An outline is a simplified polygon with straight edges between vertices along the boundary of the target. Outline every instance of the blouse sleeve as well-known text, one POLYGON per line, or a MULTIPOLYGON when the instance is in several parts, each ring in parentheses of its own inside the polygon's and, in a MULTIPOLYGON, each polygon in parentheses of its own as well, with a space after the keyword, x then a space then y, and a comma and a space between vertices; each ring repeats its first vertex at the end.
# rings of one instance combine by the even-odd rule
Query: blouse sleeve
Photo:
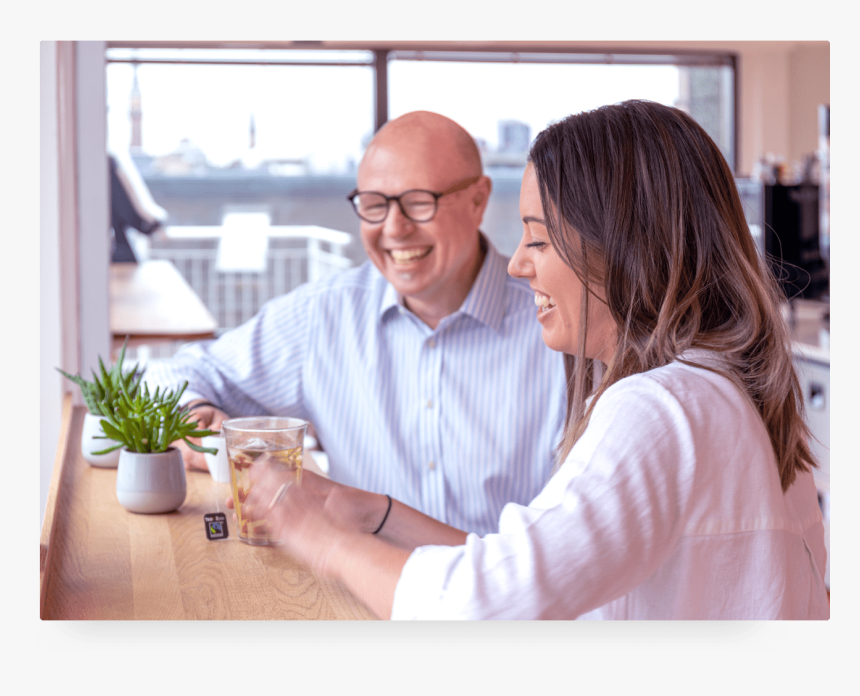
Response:
POLYGON ((429 546, 417 548, 406 562, 395 592, 392 619, 515 619, 574 618, 621 597, 646 580, 668 556, 680 535, 695 473, 696 443, 684 406, 662 386, 643 374, 608 388, 596 406, 588 428, 555 476, 528 506, 508 504, 501 513, 499 533, 480 537, 470 534, 462 547, 429 546))

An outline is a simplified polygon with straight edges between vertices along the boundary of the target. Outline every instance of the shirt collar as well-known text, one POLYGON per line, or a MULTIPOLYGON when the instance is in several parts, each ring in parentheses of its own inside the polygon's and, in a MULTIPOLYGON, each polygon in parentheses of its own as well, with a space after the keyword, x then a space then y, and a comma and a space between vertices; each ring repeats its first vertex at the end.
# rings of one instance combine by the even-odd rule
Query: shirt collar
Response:
MULTIPOLYGON (((486 248, 487 252, 478 275, 460 309, 450 315, 464 314, 470 316, 498 332, 500 332, 504 316, 505 290, 508 277, 507 272, 507 259, 500 254, 486 236, 481 232, 481 239, 486 248)), ((403 298, 387 280, 379 307, 378 317, 381 322, 398 308, 405 307, 403 298)), ((449 322, 447 316, 439 326, 449 322)))
POLYGON ((508 280, 507 267, 507 259, 500 254, 486 237, 482 234, 482 239, 486 244, 487 252, 480 271, 472 287, 459 311, 472 317, 498 332, 501 330, 506 299, 506 285, 508 280))

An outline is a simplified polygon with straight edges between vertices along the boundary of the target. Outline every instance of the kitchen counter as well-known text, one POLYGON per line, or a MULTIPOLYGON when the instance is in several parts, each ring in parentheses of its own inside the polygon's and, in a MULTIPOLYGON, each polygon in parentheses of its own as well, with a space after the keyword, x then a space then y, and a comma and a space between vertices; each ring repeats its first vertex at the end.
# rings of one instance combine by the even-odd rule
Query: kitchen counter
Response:
POLYGON ((785 311, 784 314, 790 326, 794 352, 796 357, 813 361, 829 367, 830 363, 830 336, 829 303, 805 300, 796 300, 793 305, 793 311, 785 311))
POLYGON ((813 471, 825 528, 825 543, 828 554, 825 583, 829 590, 830 552, 829 536, 830 528, 830 338, 829 304, 815 301, 799 300, 794 303, 792 312, 785 312, 790 327, 793 343, 794 363, 803 395, 806 421, 812 435, 809 443, 812 453, 820 466, 813 471))

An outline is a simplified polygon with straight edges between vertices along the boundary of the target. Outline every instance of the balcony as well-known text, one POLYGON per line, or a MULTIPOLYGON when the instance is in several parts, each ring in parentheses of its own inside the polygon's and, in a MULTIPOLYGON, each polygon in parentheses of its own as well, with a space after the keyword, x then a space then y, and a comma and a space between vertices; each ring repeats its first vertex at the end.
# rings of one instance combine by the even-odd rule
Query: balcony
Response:
MULTIPOLYGON (((349 233, 313 225, 293 226, 272 226, 252 214, 225 214, 223 224, 218 226, 168 226, 156 237, 148 239, 136 234, 132 243, 140 260, 166 260, 172 262, 216 320, 219 334, 240 325, 255 315, 266 301, 289 292, 301 284, 352 267, 353 261, 345 255, 345 249, 353 239, 349 233)), ((139 346, 125 358, 144 363, 152 359, 164 359, 173 355, 183 343, 175 342, 139 346)))

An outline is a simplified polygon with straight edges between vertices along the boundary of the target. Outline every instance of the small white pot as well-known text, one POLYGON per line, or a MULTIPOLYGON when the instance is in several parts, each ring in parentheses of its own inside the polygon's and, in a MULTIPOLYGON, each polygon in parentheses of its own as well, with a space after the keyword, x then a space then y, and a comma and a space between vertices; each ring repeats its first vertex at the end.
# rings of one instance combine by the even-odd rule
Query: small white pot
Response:
POLYGON ((208 453, 204 453, 204 458, 210 473, 215 482, 230 483, 230 472, 229 463, 226 450, 225 438, 221 435, 213 435, 201 438, 201 443, 203 447, 211 447, 217 449, 217 454, 213 455, 208 453))
POLYGON ((100 421, 105 417, 86 413, 84 420, 81 439, 81 451, 84 458, 91 466, 101 468, 117 468, 120 456, 120 448, 106 454, 97 455, 92 453, 120 443, 109 439, 98 439, 94 436, 104 436, 100 421))
POLYGON ((186 480, 184 463, 181 452, 173 446, 163 453, 134 453, 122 447, 118 465, 116 489, 118 502, 129 511, 139 513, 163 513, 175 510, 184 502, 186 495, 186 480))

